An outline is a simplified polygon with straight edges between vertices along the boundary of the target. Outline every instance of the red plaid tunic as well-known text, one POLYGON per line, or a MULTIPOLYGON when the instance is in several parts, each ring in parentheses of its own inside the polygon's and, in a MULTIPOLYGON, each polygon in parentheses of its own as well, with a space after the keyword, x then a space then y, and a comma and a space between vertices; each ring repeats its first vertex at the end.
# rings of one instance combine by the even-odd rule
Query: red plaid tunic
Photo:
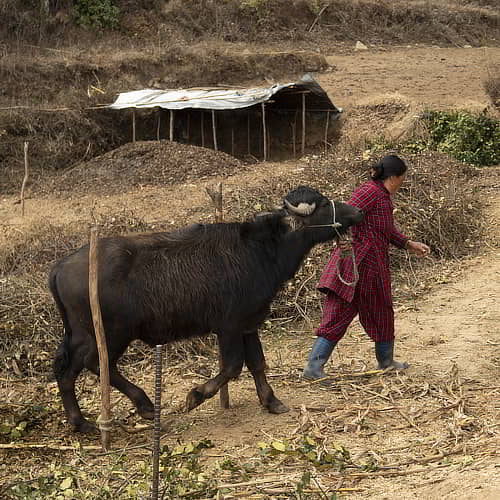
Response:
POLYGON ((404 249, 408 238, 395 228, 393 218, 393 207, 391 197, 381 181, 372 180, 359 187, 353 194, 349 203, 363 210, 365 216, 362 223, 352 228, 352 244, 358 266, 359 280, 356 287, 348 287, 337 276, 337 262, 344 281, 352 282, 354 278, 353 262, 351 258, 341 258, 339 248, 334 248, 318 284, 318 289, 326 294, 325 305, 321 324, 316 333, 333 341, 338 341, 345 333, 350 323, 358 313, 366 333, 375 341, 386 341, 394 339, 394 315, 392 305, 391 278, 389 264, 389 243, 404 249))

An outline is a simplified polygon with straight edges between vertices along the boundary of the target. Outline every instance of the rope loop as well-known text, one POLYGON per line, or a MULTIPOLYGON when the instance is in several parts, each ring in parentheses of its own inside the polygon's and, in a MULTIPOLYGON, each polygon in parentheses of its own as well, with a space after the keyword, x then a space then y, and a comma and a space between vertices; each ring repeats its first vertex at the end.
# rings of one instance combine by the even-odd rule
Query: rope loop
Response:
POLYGON ((103 431, 111 431, 112 429, 112 424, 114 420, 115 419, 111 418, 107 420, 102 419, 101 415, 100 414, 96 421, 100 430, 103 431))
POLYGON ((351 245, 351 251, 349 252, 341 251, 340 257, 337 261, 336 265, 337 275, 340 281, 345 285, 351 287, 355 287, 359 280, 359 274, 355 256, 354 250, 351 245), (353 263, 354 280, 351 282, 346 281, 342 276, 340 270, 340 266, 339 264, 341 259, 351 256, 353 263))

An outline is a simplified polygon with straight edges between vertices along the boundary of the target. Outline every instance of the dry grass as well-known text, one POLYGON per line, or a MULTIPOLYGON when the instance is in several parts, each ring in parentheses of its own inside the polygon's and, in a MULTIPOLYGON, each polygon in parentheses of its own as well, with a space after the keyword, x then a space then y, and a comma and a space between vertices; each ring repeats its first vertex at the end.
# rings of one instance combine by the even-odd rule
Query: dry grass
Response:
POLYGON ((484 88, 492 103, 495 108, 500 112, 500 65, 494 66, 492 64, 488 70, 487 77, 484 79, 483 84, 484 88))

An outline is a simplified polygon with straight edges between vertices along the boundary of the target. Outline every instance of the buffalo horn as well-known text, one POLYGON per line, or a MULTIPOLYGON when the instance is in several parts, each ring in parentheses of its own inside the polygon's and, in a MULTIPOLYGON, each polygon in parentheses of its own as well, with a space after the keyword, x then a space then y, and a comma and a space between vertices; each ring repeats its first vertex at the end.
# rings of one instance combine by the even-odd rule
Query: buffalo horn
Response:
POLYGON ((309 204, 304 202, 301 202, 297 207, 291 204, 285 199, 284 202, 286 206, 289 211, 298 215, 305 216, 309 215, 313 213, 316 207, 316 203, 309 204))

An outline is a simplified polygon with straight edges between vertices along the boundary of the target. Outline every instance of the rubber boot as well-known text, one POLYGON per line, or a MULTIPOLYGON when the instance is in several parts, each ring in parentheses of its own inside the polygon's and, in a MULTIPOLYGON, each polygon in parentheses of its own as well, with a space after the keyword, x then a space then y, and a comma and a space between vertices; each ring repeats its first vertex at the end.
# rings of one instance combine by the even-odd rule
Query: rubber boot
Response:
POLYGON ((310 380, 314 380, 324 378, 325 374, 323 368, 330 356, 337 342, 330 341, 323 337, 318 336, 314 344, 308 357, 308 362, 303 372, 303 378, 310 380))
POLYGON ((398 362, 393 359, 394 349, 394 341, 389 341, 387 342, 375 342, 375 350, 376 358, 378 362, 378 368, 380 369, 393 368, 397 370, 402 370, 408 368, 409 364, 405 362, 398 362))

